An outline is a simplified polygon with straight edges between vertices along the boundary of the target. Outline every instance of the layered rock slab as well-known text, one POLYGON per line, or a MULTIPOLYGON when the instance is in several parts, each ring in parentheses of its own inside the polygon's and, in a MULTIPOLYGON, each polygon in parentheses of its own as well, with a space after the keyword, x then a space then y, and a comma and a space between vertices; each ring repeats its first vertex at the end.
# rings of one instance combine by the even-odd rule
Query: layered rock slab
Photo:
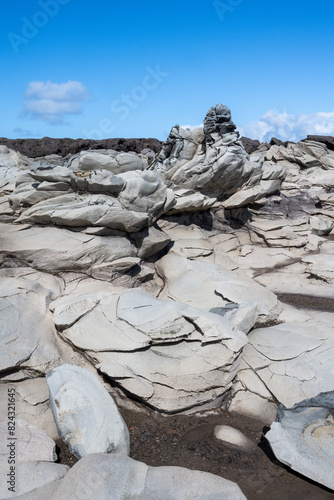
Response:
MULTIPOLYGON (((109 279, 118 269, 119 259, 136 257, 137 251, 135 247, 127 238, 119 236, 109 237, 101 237, 78 232, 73 232, 66 229, 47 227, 11 226, 0 224, 2 234, 0 246, 0 261, 7 266, 14 266, 16 262, 20 265, 29 265, 42 271, 55 273, 66 272, 80 272, 103 279, 109 279)), ((133 267, 139 260, 134 261, 128 260, 127 270, 133 267)), ((124 273, 124 260, 121 269, 124 273)))
POLYGON ((213 313, 207 312, 180 302, 159 300, 138 289, 111 292, 100 295, 75 296, 58 299, 51 305, 56 323, 61 331, 62 337, 86 353, 98 369, 110 377, 125 390, 154 408, 171 413, 218 400, 229 388, 237 370, 239 354, 247 341, 246 335, 225 318, 213 313))
POLYGON ((113 173, 112 165, 108 165, 115 159, 96 153, 88 153, 78 157, 83 160, 78 162, 79 171, 74 171, 66 166, 56 166, 52 164, 37 162, 32 165, 28 176, 21 180, 14 191, 10 199, 12 206, 15 210, 23 212, 15 221, 19 223, 50 224, 71 227, 91 226, 96 227, 104 227, 127 233, 133 233, 153 223, 162 214, 170 209, 175 203, 174 196, 171 190, 164 184, 156 171, 133 169, 142 166, 141 160, 134 155, 128 168, 113 169, 118 173, 113 173), (137 159, 140 165, 136 163, 137 159))
POLYGON ((8 457, 15 456, 15 463, 38 461, 54 462, 57 458, 55 442, 44 432, 36 426, 25 421, 24 419, 16 418, 13 432, 15 438, 9 437, 9 431, 11 420, 9 420, 7 415, 0 415, 0 459, 1 469, 4 468, 4 464, 8 464, 8 457), (10 447, 7 446, 10 442, 15 440, 13 447, 14 454, 10 456, 10 447))

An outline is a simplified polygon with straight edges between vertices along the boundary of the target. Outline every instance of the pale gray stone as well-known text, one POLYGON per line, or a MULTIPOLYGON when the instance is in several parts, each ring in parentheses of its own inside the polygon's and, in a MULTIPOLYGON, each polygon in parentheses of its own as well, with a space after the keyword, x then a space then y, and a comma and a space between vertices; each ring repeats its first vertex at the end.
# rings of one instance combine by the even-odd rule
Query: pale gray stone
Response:
POLYGON ((110 279, 114 272, 113 262, 124 257, 136 257, 137 250, 126 237, 105 237, 95 236, 74 232, 64 229, 48 227, 11 226, 0 223, 0 231, 2 232, 0 252, 0 262, 9 262, 13 259, 19 262, 28 262, 31 267, 36 268, 48 273, 71 272, 80 272, 89 276, 93 274, 93 269, 99 269, 99 279, 110 279))
POLYGON ((85 295, 73 295, 58 299, 51 304, 57 323, 63 326, 67 323, 72 325, 62 332, 62 337, 81 350, 91 359, 98 369, 113 379, 127 391, 153 406, 164 411, 172 412, 195 406, 221 398, 229 387, 236 373, 240 353, 247 341, 246 335, 224 317, 192 307, 177 301, 166 301, 157 299, 140 289, 134 289, 85 295))
POLYGON ((306 272, 310 273, 311 276, 319 280, 323 280, 325 283, 334 284, 334 254, 329 254, 321 253, 317 255, 310 255, 302 258, 301 262, 306 264, 306 272))
POLYGON ((150 167, 158 170, 164 179, 173 183, 176 189, 176 198, 177 202, 172 212, 203 210, 210 208, 215 202, 217 197, 221 199, 237 193, 234 198, 226 202, 229 208, 242 206, 277 190, 285 177, 284 167, 266 164, 262 165, 264 160, 259 157, 257 162, 250 161, 241 141, 239 141, 239 133, 235 131, 236 127, 232 121, 230 109, 225 106, 219 104, 210 109, 205 117, 203 129, 199 128, 195 130, 185 129, 178 126, 173 127, 166 142, 162 145, 162 150, 150 167), (240 187, 244 191, 239 194, 240 187))
POLYGON ((125 209, 117 199, 104 195, 93 195, 72 193, 58 196, 49 200, 38 203, 32 207, 27 209, 23 213, 15 222, 24 223, 30 222, 40 224, 52 224, 72 227, 92 225, 93 226, 104 226, 127 232, 135 232, 141 229, 148 224, 148 216, 146 212, 141 212, 125 209))
POLYGON ((176 202, 174 206, 169 210, 168 214, 180 213, 185 212, 196 212, 210 209, 214 205, 218 198, 213 197, 209 197, 197 191, 189 189, 175 188, 174 193, 176 202))
POLYGON ((172 191, 166 187, 159 175, 156 171, 145 170, 136 176, 127 180, 124 188, 119 194, 118 199, 122 206, 126 209, 130 210, 135 213, 142 212, 147 213, 153 221, 163 213, 168 211, 175 203, 174 195, 172 191))
POLYGON ((160 297, 171 300, 177 300, 208 311, 214 308, 223 308, 228 304, 243 305, 252 305, 257 304, 258 324, 276 319, 281 310, 277 297, 263 287, 259 287, 252 279, 240 273, 233 272, 215 264, 192 260, 173 254, 168 254, 156 263, 157 273, 164 279, 165 286, 160 297))
POLYGON ((279 407, 276 420, 271 426, 270 431, 265 435, 276 457, 286 465, 305 476, 333 490, 334 486, 333 470, 334 462, 334 420, 333 416, 334 404, 334 392, 331 391, 294 405, 292 408, 279 407))
POLYGON ((0 413, 6 414, 8 410, 8 388, 15 389, 16 413, 17 417, 23 419, 29 423, 35 425, 49 436, 55 441, 59 439, 57 430, 49 404, 49 392, 45 377, 32 378, 25 378, 31 374, 26 374, 23 369, 16 373, 20 380, 14 381, 12 377, 11 380, 6 382, 4 378, 0 384, 0 413))
POLYGON ((117 455, 95 454, 83 458, 67 473, 63 479, 56 481, 34 491, 18 497, 19 500, 57 500, 61 498, 65 500, 75 500, 93 498, 97 500, 109 500, 111 493, 113 500, 131 499, 144 500, 175 500, 179 499, 204 500, 222 500, 247 500, 237 485, 238 484, 206 472, 194 471, 179 467, 150 467, 145 464, 134 460, 130 458, 117 455))
POLYGON ((246 416, 270 425, 275 419, 277 409, 277 405, 260 396, 259 395, 249 391, 238 391, 233 397, 231 402, 229 406, 229 412, 246 416))
POLYGON ((60 437, 67 443, 72 453, 79 458, 94 453, 115 453, 128 455, 130 450, 130 441, 128 429, 112 398, 96 377, 88 370, 82 367, 65 364, 53 370, 46 375, 50 393, 50 404, 60 437))
POLYGON ((324 216, 311 216, 309 220, 310 225, 315 233, 319 235, 320 236, 328 235, 332 230, 334 226, 333 220, 328 217, 324 216))
MULTIPOLYGON (((18 186, 10 196, 9 199, 10 203, 14 210, 19 210, 23 208, 37 204, 41 202, 46 201, 59 196, 60 192, 57 190, 38 190, 39 184, 35 183, 33 184, 22 184, 18 186)), ((64 194, 62 189, 61 194, 64 194)))
POLYGON ((0 417, 0 462, 5 461, 8 465, 8 458, 10 455, 11 448, 7 446, 11 440, 12 444, 12 450, 15 456, 16 463, 34 461, 47 461, 54 462, 57 458, 55 442, 44 432, 34 425, 29 423, 23 419, 19 418, 15 418, 15 431, 13 431, 16 439, 11 439, 8 433, 8 424, 9 420, 7 415, 2 414, 0 417))
MULTIPOLYGON (((334 382, 334 372, 331 361, 334 349, 333 328, 331 324, 307 318, 301 321, 288 322, 271 327, 253 330, 248 336, 249 343, 245 347, 242 355, 248 367, 253 369, 272 395, 272 399, 289 406, 303 400, 305 396, 314 397, 320 392, 330 391, 334 382)), ((249 379, 248 390, 258 394, 258 386, 249 379)))
POLYGON ((219 404, 223 396, 229 389, 238 369, 238 360, 239 352, 234 353, 222 343, 213 343, 203 344, 199 341, 188 342, 184 341, 179 343, 153 346, 147 350, 132 352, 102 352, 94 353, 93 357, 99 361, 97 368, 113 379, 126 390, 158 410, 168 413, 174 413, 206 403, 219 404), (126 374, 123 366, 127 367, 126 374))
POLYGON ((143 163, 140 157, 135 154, 127 153, 119 153, 112 156, 108 154, 103 154, 96 152, 86 152, 85 151, 73 156, 68 162, 68 167, 75 171, 83 171, 106 170, 111 172, 116 175, 123 172, 139 170, 143 170, 143 163))
POLYGON ((111 171, 100 169, 102 170, 95 170, 84 175, 80 172, 71 173, 70 181, 73 188, 79 190, 83 191, 87 191, 91 193, 96 193, 105 194, 113 196, 117 196, 124 187, 124 183, 123 179, 115 175, 111 171))
POLYGON ((256 449, 257 445, 253 440, 244 435, 241 431, 230 426, 224 425, 217 425, 214 429, 214 437, 228 446, 229 445, 238 449, 245 451, 252 451, 256 449))
MULTIPOLYGON (((5 499, 19 496, 37 489, 42 488, 45 484, 51 483, 64 477, 70 468, 65 465, 57 464, 49 462, 33 461, 18 463, 15 466, 15 481, 12 482, 15 484, 15 495, 7 489, 11 486, 6 481, 10 479, 4 474, 0 474, 0 499, 5 499)), ((9 470, 9 466, 4 464, 2 471, 9 470)))
POLYGON ((150 257, 158 252, 164 248, 170 243, 171 239, 168 235, 157 227, 152 226, 143 229, 142 231, 135 233, 131 235, 138 249, 138 255, 141 259, 145 259, 150 257))
POLYGON ((54 292, 60 289, 60 284, 58 279, 51 276, 46 278, 43 284, 43 275, 25 268, 13 269, 2 268, 0 272, 1 281, 0 294, 0 308, 1 312, 0 327, 1 331, 0 344, 0 373, 19 367, 29 367, 41 373, 60 363, 60 354, 55 342, 55 331, 51 315, 48 311, 48 303, 51 299, 54 292))

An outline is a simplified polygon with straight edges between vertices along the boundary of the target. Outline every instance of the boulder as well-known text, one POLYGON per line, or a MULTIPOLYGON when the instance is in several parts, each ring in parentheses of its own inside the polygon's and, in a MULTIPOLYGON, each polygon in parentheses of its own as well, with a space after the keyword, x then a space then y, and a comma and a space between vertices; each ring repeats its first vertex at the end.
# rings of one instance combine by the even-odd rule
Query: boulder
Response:
POLYGON ((328 217, 324 216, 310 216, 309 221, 310 225, 314 233, 319 235, 320 236, 327 236, 332 230, 334 226, 333 220, 328 217))
MULTIPOLYGON (((89 276, 98 276, 99 279, 110 280, 118 273, 117 261, 123 258, 136 257, 137 249, 128 239, 122 236, 114 236, 110 237, 94 236, 83 233, 70 231, 66 229, 51 227, 33 227, 28 226, 0 224, 0 230, 2 234, 0 248, 0 261, 3 266, 13 267, 18 265, 29 266, 48 273, 73 272, 79 272, 89 276)), ((136 262, 130 261, 127 268, 128 269, 134 266, 136 262)))
POLYGON ((242 188, 248 192, 234 198, 227 207, 232 208, 242 206, 277 190, 286 175, 282 167, 264 165, 262 157, 257 158, 258 162, 249 161, 249 157, 242 143, 239 139, 239 133, 235 131, 236 127, 231 118, 231 112, 226 106, 219 104, 209 110, 204 121, 204 127, 193 130, 181 128, 177 125, 173 127, 167 140, 150 168, 155 168, 166 182, 172 182, 177 194, 177 203, 172 212, 200 210, 206 210, 215 203, 216 198, 225 200, 242 188), (267 170, 271 170, 269 179, 267 170))
MULTIPOLYGON (((29 206, 15 221, 19 223, 50 224, 71 227, 105 227, 118 231, 132 233, 154 223, 158 217, 172 208, 175 203, 173 192, 163 183, 157 172, 148 170, 142 171, 126 171, 122 178, 106 168, 91 170, 73 171, 68 167, 38 162, 32 166, 31 175, 37 182, 20 183, 16 188, 9 199, 14 211, 29 206)), ((104 158, 110 158, 105 155, 99 155, 104 158)))
POLYGON ((12 373, 8 378, 7 383, 0 383, 0 413, 5 414, 8 410, 8 387, 15 390, 16 412, 16 416, 36 426, 43 431, 55 441, 59 439, 58 433, 49 404, 49 392, 45 377, 27 378, 29 375, 26 370, 21 370, 17 374, 16 380, 12 373))
POLYGON ((67 444, 72 453, 78 458, 95 453, 113 453, 129 455, 130 450, 130 441, 128 429, 112 398, 96 377, 88 370, 82 367, 65 364, 47 373, 46 377, 50 393, 50 405, 60 436, 67 444))
POLYGON ((248 452, 256 449, 257 445, 253 440, 244 435, 241 431, 230 426, 224 425, 217 425, 214 430, 214 437, 225 445, 228 446, 248 452))
POLYGON ((85 152, 85 151, 73 157, 68 161, 67 166, 73 170, 80 171, 88 171, 101 170, 101 169, 109 171, 116 175, 123 172, 138 170, 143 170, 143 163, 140 157, 134 154, 126 153, 120 153, 112 156, 95 152, 85 152))

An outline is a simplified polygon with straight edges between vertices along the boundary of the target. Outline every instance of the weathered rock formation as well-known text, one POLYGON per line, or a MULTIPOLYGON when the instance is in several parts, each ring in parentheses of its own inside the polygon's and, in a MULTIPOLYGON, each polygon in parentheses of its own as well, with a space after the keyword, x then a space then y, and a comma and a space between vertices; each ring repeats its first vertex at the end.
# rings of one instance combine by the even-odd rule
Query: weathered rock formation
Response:
MULTIPOLYGON (((70 495, 88 472, 112 467, 116 474, 103 476, 98 498, 105 498, 111 487, 125 495, 123 479, 138 471, 138 481, 128 482, 138 498, 169 498, 165 489, 182 496, 186 484, 193 498, 205 498, 212 486, 212 498, 243 498, 238 489, 215 478, 177 470, 153 469, 124 457, 108 455, 110 451, 130 452, 126 433, 111 394, 118 405, 136 401, 136 408, 174 414, 220 407, 273 424, 279 403, 303 413, 299 402, 333 390, 334 216, 334 154, 325 141, 307 140, 295 144, 272 141, 247 154, 226 106, 218 105, 209 110, 202 128, 192 131, 175 126, 154 162, 152 151, 120 152, 113 150, 77 151, 66 158, 53 155, 35 160, 0 145, 0 379, 0 413, 5 413, 8 383, 16 391, 17 417, 37 427, 55 441, 61 434, 81 460, 70 472, 56 467, 50 470, 50 485, 42 479, 47 473, 38 454, 28 457, 29 463, 19 465, 23 478, 33 470, 35 480, 17 489, 23 498, 61 498, 66 490, 70 495), (112 432, 122 427, 122 439, 112 432), (50 397, 45 377, 49 372, 50 397)), ((332 488, 332 484, 306 466, 300 472, 332 488)), ((326 436, 330 424, 314 432, 326 436)), ((332 457, 325 446, 320 453, 327 454, 333 468, 332 457)), ((280 450, 277 457, 287 462, 280 450)))
MULTIPOLYGON (((225 106, 219 104, 209 110, 205 118, 203 129, 199 128, 194 131, 183 129, 178 126, 173 127, 167 141, 162 145, 162 150, 153 163, 154 168, 158 170, 165 181, 171 181, 175 187, 176 193, 181 189, 187 189, 212 199, 212 204, 217 198, 226 200, 224 205, 229 208, 242 206, 276 191, 285 177, 284 169, 267 164, 258 158, 250 160, 239 137, 239 133, 235 131, 236 127, 231 118, 231 111, 225 106)), ((185 210, 183 204, 181 209, 185 210)))

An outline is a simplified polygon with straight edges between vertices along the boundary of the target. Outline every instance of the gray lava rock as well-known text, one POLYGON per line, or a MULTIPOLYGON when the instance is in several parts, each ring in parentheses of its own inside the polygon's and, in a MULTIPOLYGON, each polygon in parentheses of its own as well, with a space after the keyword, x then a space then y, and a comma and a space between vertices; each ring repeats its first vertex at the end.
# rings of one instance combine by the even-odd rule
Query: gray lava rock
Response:
POLYGON ((276 419, 266 436, 275 455, 280 461, 305 476, 329 488, 334 490, 334 478, 333 474, 334 466, 334 390, 326 393, 321 393, 315 397, 296 404, 291 408, 279 407, 276 419))
POLYGON ((128 455, 130 451, 130 442, 128 429, 112 398, 98 380, 89 370, 76 366, 65 364, 53 370, 46 375, 50 393, 50 405, 60 436, 68 445, 72 453, 79 458, 94 453, 115 453, 128 455))
MULTIPOLYGON (((15 493, 15 497, 22 495, 38 488, 42 488, 45 485, 62 478, 65 476, 69 469, 67 466, 48 462, 31 461, 29 462, 16 463, 15 468, 15 493)), ((8 476, 7 478, 5 474, 0 474, 0 500, 8 498, 11 494, 7 488, 11 485, 7 483, 8 476)))
POLYGON ((12 456, 15 457, 15 463, 35 461, 41 461, 52 462, 57 459, 56 448, 55 442, 44 432, 37 427, 20 418, 16 418, 15 423, 15 427, 13 439, 8 435, 8 419, 7 415, 0 415, 0 470, 3 470, 4 464, 8 464, 8 457, 12 456), (9 445, 13 442, 12 449, 9 445), (9 455, 12 450, 13 454, 9 455))
POLYGON ((57 500, 62 499, 66 500, 81 499, 110 500, 128 500, 132 499, 143 500, 247 500, 237 484, 225 479, 206 472, 194 471, 179 467, 150 467, 143 463, 117 455, 95 454, 83 458, 69 471, 63 479, 56 481, 34 491, 18 497, 18 500, 57 500))

